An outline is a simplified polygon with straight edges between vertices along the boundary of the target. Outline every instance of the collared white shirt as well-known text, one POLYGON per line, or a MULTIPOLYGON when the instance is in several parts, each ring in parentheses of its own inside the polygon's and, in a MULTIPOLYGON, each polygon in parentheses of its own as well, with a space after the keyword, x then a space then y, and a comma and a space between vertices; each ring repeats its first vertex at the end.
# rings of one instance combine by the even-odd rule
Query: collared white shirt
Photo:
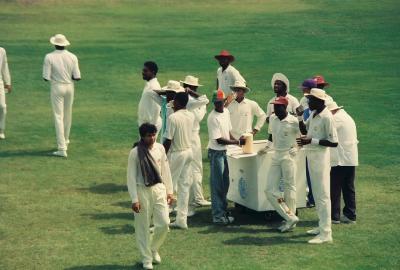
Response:
POLYGON ((296 139, 300 134, 299 123, 296 117, 292 115, 288 114, 285 118, 281 120, 273 113, 270 118, 268 129, 269 134, 272 134, 273 149, 277 151, 286 151, 295 146, 296 146, 296 139))
MULTIPOLYGON (((127 179, 128 192, 129 192, 132 202, 133 203, 138 202, 137 185, 144 185, 144 179, 141 170, 139 162, 137 147, 134 147, 130 152, 128 160, 127 179)), ((149 151, 151 155, 154 159, 158 167, 162 181, 166 187, 167 194, 172 194, 173 190, 171 174, 167 157, 165 152, 165 148, 160 143, 154 143, 153 147, 149 151)))
POLYGON ((170 152, 183 151, 191 148, 191 139, 193 128, 194 117, 192 112, 191 112, 186 109, 180 109, 169 116, 167 121, 167 125, 164 137, 172 141, 171 145, 170 152))
POLYGON ((154 78, 149 81, 147 81, 143 90, 141 98, 139 102, 138 109, 138 124, 139 126, 147 122, 156 125, 156 126, 160 132, 162 124, 162 120, 160 114, 161 110, 161 106, 154 98, 159 96, 152 90, 157 90, 161 89, 161 87, 157 79, 158 78, 154 78))
POLYGON ((227 108, 229 110, 232 128, 231 134, 235 139, 239 139, 244 133, 252 132, 253 128, 252 127, 254 116, 257 116, 257 121, 254 127, 255 129, 260 130, 264 124, 266 119, 266 115, 265 113, 256 102, 246 98, 244 98, 240 103, 234 99, 227 108))
POLYGON ((72 84, 73 82, 72 78, 79 79, 81 78, 78 62, 78 58, 72 53, 64 49, 65 50, 56 50, 46 55, 44 60, 43 71, 43 78, 49 81, 67 84, 72 84))
MULTIPOLYGON (((306 120, 307 136, 308 138, 312 138, 320 140, 327 140, 333 143, 338 143, 338 137, 333 117, 332 113, 325 107, 321 112, 314 117, 317 111, 312 111, 307 121, 306 120)), ((324 146, 312 144, 309 144, 304 147, 309 150, 317 150, 325 148, 324 146)))
POLYGON ((189 95, 189 100, 187 106, 186 106, 189 111, 193 113, 194 117, 193 128, 193 133, 198 134, 200 130, 200 123, 204 117, 207 111, 206 108, 206 104, 210 103, 208 99, 205 94, 197 98, 195 98, 189 95))
POLYGON ((7 85, 11 85, 11 78, 8 66, 8 64, 6 52, 4 48, 0 47, 0 83, 7 85))
POLYGON ((226 150, 228 146, 217 143, 217 139, 222 138, 226 139, 230 139, 230 132, 232 128, 229 111, 225 107, 222 113, 215 111, 215 109, 210 112, 207 121, 209 139, 208 146, 209 149, 218 150, 226 150))
POLYGON ((222 70, 222 67, 219 67, 217 71, 218 87, 224 91, 225 95, 227 95, 233 92, 229 86, 234 85, 235 81, 238 81, 245 82, 245 80, 237 69, 231 65, 227 65, 229 66, 224 70, 222 70))
POLYGON ((332 148, 330 152, 331 154, 331 166, 358 166, 358 149, 357 145, 358 143, 357 136, 356 125, 354 121, 350 115, 344 110, 340 109, 333 115, 333 119, 334 119, 338 137, 338 145, 336 148, 332 148))
MULTIPOLYGON (((286 96, 286 97, 288 100, 287 112, 291 114, 296 115, 296 110, 300 105, 300 104, 297 98, 293 96, 288 93, 286 96)), ((274 113, 274 105, 270 103, 276 100, 274 99, 278 98, 275 96, 274 97, 270 99, 267 105, 267 110, 266 114, 268 118, 269 117, 274 113)))

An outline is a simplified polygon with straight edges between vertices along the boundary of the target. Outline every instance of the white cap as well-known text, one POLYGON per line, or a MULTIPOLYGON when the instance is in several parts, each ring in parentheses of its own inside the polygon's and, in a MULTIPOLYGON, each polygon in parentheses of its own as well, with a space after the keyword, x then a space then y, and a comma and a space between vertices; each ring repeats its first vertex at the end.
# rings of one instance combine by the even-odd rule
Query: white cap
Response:
POLYGON ((191 75, 188 75, 186 76, 184 81, 180 81, 181 83, 193 86, 204 86, 200 84, 199 85, 199 80, 198 78, 191 75))
POLYGON ((274 89, 274 87, 275 81, 279 80, 285 83, 285 84, 287 88, 287 91, 289 94, 290 90, 290 86, 288 78, 283 74, 281 73, 276 73, 272 76, 271 83, 272 89, 274 89))
POLYGON ((184 88, 182 87, 178 81, 173 80, 169 80, 166 86, 162 87, 162 90, 167 91, 171 91, 177 93, 181 92, 185 92, 184 88))

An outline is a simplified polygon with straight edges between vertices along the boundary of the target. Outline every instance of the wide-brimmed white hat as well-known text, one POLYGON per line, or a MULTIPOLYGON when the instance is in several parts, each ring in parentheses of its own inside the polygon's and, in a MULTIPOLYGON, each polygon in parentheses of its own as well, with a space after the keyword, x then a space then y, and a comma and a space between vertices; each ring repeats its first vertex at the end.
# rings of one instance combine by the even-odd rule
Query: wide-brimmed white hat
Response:
POLYGON ((182 87, 178 81, 173 80, 169 80, 166 86, 162 87, 162 90, 167 91, 171 91, 177 93, 181 92, 185 92, 184 88, 182 87))
POLYGON ((330 99, 329 99, 325 101, 325 105, 328 109, 328 110, 332 111, 343 108, 343 106, 338 106, 337 103, 330 99))
POLYGON ((181 83, 193 86, 197 86, 199 87, 204 85, 199 84, 199 80, 198 78, 191 75, 188 75, 186 76, 184 81, 180 81, 181 83))
POLYGON ((56 35, 50 38, 50 43, 54 45, 61 46, 69 46, 70 44, 70 43, 63 34, 56 34, 56 35))
POLYGON ((234 91, 238 89, 241 89, 245 91, 245 93, 249 92, 251 89, 247 87, 245 82, 240 80, 236 81, 235 81, 234 85, 231 85, 230 87, 232 91, 234 91))
POLYGON ((283 74, 281 73, 276 73, 272 75, 271 84, 273 90, 274 88, 275 81, 279 80, 285 83, 285 84, 287 88, 287 91, 289 94, 290 90, 290 86, 288 78, 283 74))
MULTIPOLYGON (((319 99, 325 101, 329 99, 329 97, 324 90, 316 88, 313 88, 311 89, 309 94, 304 94, 304 96, 314 96, 314 97, 319 99)), ((332 100, 333 102, 333 99, 332 100)))

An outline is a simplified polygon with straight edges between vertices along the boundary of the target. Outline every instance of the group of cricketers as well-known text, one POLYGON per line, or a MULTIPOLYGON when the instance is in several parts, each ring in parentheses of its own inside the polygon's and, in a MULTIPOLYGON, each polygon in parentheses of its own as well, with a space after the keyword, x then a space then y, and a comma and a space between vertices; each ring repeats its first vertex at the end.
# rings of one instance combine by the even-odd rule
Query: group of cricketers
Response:
MULTIPOLYGON (((266 196, 273 207, 284 220, 278 231, 285 232, 293 230, 299 221, 296 211, 295 157, 300 148, 305 149, 308 189, 308 205, 316 207, 319 220, 319 226, 306 232, 316 236, 308 242, 315 245, 332 241, 331 224, 346 223, 355 224, 356 218, 355 187, 355 168, 358 164, 357 135, 355 123, 345 110, 324 91, 329 85, 320 74, 305 80, 300 86, 303 96, 300 102, 290 94, 289 80, 283 73, 274 73, 270 84, 275 94, 266 105, 266 112, 253 100, 247 98, 251 91, 242 75, 231 63, 236 59, 228 51, 224 50, 214 57, 218 62, 216 91, 212 95, 211 101, 197 90, 202 86, 196 76, 188 75, 182 80, 169 80, 163 88, 157 80, 158 66, 153 60, 145 62, 141 73, 145 84, 138 106, 138 116, 139 136, 129 154, 127 176, 127 184, 132 203, 137 244, 142 257, 143 269, 153 269, 153 264, 161 263, 159 249, 166 237, 170 227, 188 230, 188 217, 195 215, 195 207, 211 205, 212 223, 226 225, 234 222, 234 218, 228 210, 227 194, 229 187, 229 168, 227 156, 228 145, 244 145, 246 140, 243 134, 257 134, 264 124, 268 123, 267 145, 257 155, 271 155, 271 166, 266 169, 266 196), (205 199, 202 186, 203 173, 202 160, 202 148, 200 140, 200 124, 207 113, 207 106, 210 102, 213 106, 207 117, 208 138, 208 158, 210 162, 210 182, 211 202, 205 199), (342 193, 345 205, 341 214, 340 206, 342 193), (170 223, 170 215, 175 215, 175 221, 170 223)), ((74 92, 74 82, 81 79, 77 56, 65 49, 70 43, 64 35, 58 33, 49 40, 55 47, 54 51, 45 56, 43 68, 43 79, 50 82, 51 88, 50 94, 54 117, 58 150, 51 154, 67 158, 74 92)), ((0 48, 0 139, 5 139, 5 118, 6 112, 5 93, 11 91, 11 81, 5 49, 0 48)))

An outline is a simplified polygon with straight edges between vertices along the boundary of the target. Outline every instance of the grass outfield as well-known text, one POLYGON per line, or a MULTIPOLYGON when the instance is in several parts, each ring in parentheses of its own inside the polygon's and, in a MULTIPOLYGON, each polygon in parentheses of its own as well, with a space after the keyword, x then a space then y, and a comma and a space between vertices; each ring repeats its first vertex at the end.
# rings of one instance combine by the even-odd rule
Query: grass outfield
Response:
MULTIPOLYGON (((358 126, 360 163, 357 173, 358 225, 333 225, 334 244, 310 247, 305 231, 318 223, 315 209, 300 209, 301 222, 293 233, 277 234, 274 223, 266 223, 260 218, 236 214, 236 225, 221 228, 210 225, 210 208, 201 209, 198 215, 190 219, 188 231, 172 231, 160 252, 164 262, 157 269, 399 269, 400 240, 399 219, 400 129, 399 111, 400 21, 400 6, 397 1, 319 1, 315 0, 291 1, 161 1, 78 1, 0 0, 1 45, 7 49, 14 90, 7 97, 8 111, 6 141, 0 141, 0 269, 49 269, 82 270, 137 269, 139 257, 134 238, 133 221, 126 185, 126 162, 131 145, 137 136, 137 106, 144 83, 139 75, 144 60, 155 59, 160 67, 159 79, 162 85, 169 79, 183 79, 188 73, 200 77, 203 92, 210 94, 214 88, 217 63, 212 57, 223 48, 229 49, 237 58, 235 65, 245 77, 253 90, 249 96, 264 107, 273 94, 269 82, 273 73, 282 71, 290 78, 293 96, 301 97, 296 87, 305 78, 317 73, 323 74, 332 86, 327 90, 354 118, 358 126), (70 50, 79 57, 83 80, 76 85, 71 142, 68 159, 53 158, 46 155, 55 148, 55 134, 49 98, 49 85, 41 80, 41 71, 44 55, 53 49, 47 41, 54 33, 64 33, 71 42, 70 50)), ((204 180, 207 196, 209 167, 204 159, 204 180)), ((201 135, 205 149, 207 137, 204 120, 201 135)))

